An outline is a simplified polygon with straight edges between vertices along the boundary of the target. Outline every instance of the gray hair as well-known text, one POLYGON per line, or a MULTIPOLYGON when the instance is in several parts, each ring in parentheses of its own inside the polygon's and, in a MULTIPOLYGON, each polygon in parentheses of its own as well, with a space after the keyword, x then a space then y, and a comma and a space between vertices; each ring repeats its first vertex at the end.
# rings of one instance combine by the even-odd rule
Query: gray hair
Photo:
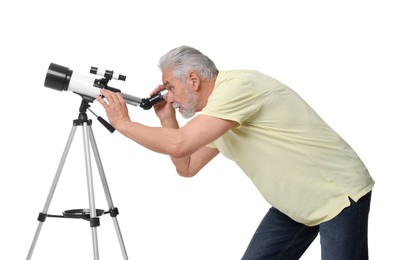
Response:
POLYGON ((168 52, 160 58, 159 63, 159 68, 163 71, 168 68, 172 70, 172 72, 176 78, 184 82, 189 72, 193 70, 200 74, 201 79, 208 80, 215 78, 218 74, 218 70, 215 65, 213 61, 211 60, 205 55, 196 49, 188 46, 180 46, 168 52))

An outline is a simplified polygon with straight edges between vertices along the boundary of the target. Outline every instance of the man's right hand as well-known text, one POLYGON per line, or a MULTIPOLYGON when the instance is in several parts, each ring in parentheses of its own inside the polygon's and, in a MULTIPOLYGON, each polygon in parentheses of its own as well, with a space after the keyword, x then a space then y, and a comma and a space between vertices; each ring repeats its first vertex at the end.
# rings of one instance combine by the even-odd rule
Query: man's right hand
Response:
MULTIPOLYGON (((168 102, 168 92, 165 97, 165 101, 160 102, 156 104, 153 106, 154 110, 160 121, 162 126, 164 127, 177 128, 179 127, 178 124, 176 117, 176 112, 171 103, 168 102)), ((153 95, 162 90, 165 88, 164 85, 159 85, 158 87, 153 90, 149 95, 153 95)))

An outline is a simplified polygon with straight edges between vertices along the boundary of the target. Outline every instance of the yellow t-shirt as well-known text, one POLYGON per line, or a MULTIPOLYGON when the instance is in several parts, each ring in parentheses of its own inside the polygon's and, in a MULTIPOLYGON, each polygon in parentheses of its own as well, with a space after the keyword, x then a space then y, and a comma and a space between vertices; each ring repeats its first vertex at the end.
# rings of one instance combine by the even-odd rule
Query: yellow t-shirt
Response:
POLYGON ((236 70, 219 72, 214 89, 205 107, 201 114, 236 121, 238 125, 213 142, 211 146, 216 147, 223 155, 232 160, 244 171, 258 189, 268 203, 298 222, 311 226, 331 219, 337 215, 341 210, 350 205, 348 197, 356 201, 371 190, 374 186, 374 182, 365 166, 353 149, 329 126, 325 123, 305 101, 292 90, 280 82, 257 71, 236 70))

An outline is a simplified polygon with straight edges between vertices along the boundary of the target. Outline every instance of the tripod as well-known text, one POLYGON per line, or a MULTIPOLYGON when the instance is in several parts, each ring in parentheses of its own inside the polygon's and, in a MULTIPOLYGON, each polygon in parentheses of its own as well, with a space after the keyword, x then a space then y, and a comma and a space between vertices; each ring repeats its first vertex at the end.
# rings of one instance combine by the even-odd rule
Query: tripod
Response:
POLYGON ((38 219, 39 223, 26 260, 30 260, 46 217, 73 218, 81 218, 89 221, 92 233, 93 252, 95 260, 99 260, 99 254, 97 232, 97 228, 100 224, 99 215, 108 214, 112 217, 119 242, 124 259, 127 260, 128 258, 117 218, 118 213, 119 215, 118 209, 114 207, 107 182, 103 167, 101 162, 99 153, 91 126, 92 122, 87 116, 86 110, 90 108, 89 101, 84 96, 79 110, 80 112, 78 119, 74 120, 72 128, 65 148, 63 153, 55 176, 43 210, 39 215, 38 219), (82 126, 83 134, 84 148, 86 168, 87 184, 89 200, 89 209, 75 210, 68 210, 62 213, 64 215, 53 215, 47 214, 53 196, 57 185, 65 162, 77 128, 78 126, 82 126), (93 150, 94 157, 96 161, 102 184, 106 197, 109 209, 106 213, 102 210, 96 209, 95 204, 93 179, 91 163, 90 144, 93 150))

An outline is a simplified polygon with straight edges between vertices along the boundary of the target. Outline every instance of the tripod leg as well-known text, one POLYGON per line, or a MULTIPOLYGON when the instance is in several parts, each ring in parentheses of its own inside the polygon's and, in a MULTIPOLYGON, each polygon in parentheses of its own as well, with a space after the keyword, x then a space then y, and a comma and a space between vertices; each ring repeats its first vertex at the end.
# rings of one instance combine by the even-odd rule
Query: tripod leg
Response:
POLYGON ((84 148, 85 154, 86 170, 87 180, 88 192, 90 208, 90 224, 92 231, 92 237, 93 247, 94 259, 97 260, 99 259, 99 253, 98 244, 97 231, 96 227, 99 226, 99 219, 97 215, 95 204, 94 192, 93 179, 91 163, 90 149, 89 142, 89 137, 88 135, 90 127, 86 122, 83 125, 83 130, 84 148))
POLYGON ((54 179, 50 190, 44 207, 42 212, 39 214, 39 218, 38 219, 39 223, 30 248, 28 255, 26 259, 29 260, 31 259, 34 249, 36 244, 44 222, 46 218, 47 213, 57 185, 64 165, 76 131, 76 127, 75 124, 72 128, 68 139, 63 153, 54 179))
MULTIPOLYGON (((115 209, 113 203, 111 196, 111 195, 107 181, 104 171, 104 169, 101 161, 99 152, 96 143, 94 135, 91 127, 89 127, 89 135, 94 155, 97 165, 97 166, 100 176, 105 194, 108 204, 110 210, 111 210, 115 209)), ((122 253, 124 258, 124 260, 128 260, 128 257, 124 243, 121 232, 118 222, 116 214, 111 214, 117 235, 122 253)))

